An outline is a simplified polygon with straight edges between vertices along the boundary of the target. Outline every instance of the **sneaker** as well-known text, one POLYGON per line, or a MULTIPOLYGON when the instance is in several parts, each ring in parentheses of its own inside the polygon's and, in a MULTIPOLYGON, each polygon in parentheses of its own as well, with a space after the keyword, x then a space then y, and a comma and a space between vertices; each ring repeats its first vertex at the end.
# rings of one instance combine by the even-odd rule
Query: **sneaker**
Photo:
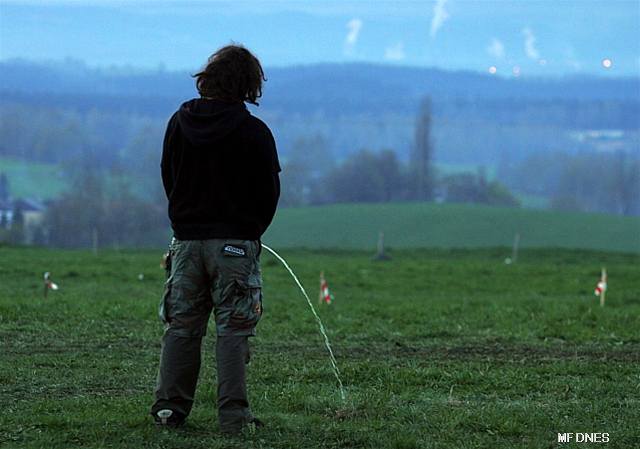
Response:
POLYGON ((163 409, 151 414, 154 418, 155 424, 160 427, 167 427, 176 428, 183 425, 186 417, 182 413, 169 409, 163 409))

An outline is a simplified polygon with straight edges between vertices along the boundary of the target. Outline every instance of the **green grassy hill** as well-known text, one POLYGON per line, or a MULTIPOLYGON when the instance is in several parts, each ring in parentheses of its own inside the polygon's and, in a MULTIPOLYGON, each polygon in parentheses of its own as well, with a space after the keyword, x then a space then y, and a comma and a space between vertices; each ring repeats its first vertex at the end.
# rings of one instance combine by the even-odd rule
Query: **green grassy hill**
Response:
POLYGON ((385 245, 391 248, 432 247, 482 247, 511 246, 516 233, 521 234, 521 247, 556 247, 635 252, 640 252, 640 218, 593 214, 505 208, 463 204, 396 203, 392 204, 348 204, 317 207, 280 209, 274 222, 262 241, 275 247, 343 248, 348 249, 375 249, 379 230, 385 232, 385 245))
POLYGON ((67 188, 67 182, 63 177, 59 168, 55 165, 34 163, 11 158, 6 158, 2 157, 0 160, 0 173, 5 173, 9 181, 11 195, 16 198, 33 198, 50 199, 58 196, 67 188))

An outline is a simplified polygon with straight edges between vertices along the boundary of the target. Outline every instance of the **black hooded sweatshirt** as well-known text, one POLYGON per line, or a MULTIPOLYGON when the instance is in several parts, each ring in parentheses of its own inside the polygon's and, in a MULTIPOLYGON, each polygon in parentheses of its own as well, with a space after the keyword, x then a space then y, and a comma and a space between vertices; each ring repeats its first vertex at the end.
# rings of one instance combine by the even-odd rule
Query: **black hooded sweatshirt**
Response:
POLYGON ((180 240, 196 240, 218 238, 234 238, 246 240, 257 240, 265 231, 273 219, 280 193, 279 173, 280 169, 275 143, 272 135, 265 123, 250 114, 243 103, 230 103, 208 99, 192 99, 182 105, 169 121, 164 140, 161 167, 163 184, 169 203, 169 215, 175 237, 180 240))

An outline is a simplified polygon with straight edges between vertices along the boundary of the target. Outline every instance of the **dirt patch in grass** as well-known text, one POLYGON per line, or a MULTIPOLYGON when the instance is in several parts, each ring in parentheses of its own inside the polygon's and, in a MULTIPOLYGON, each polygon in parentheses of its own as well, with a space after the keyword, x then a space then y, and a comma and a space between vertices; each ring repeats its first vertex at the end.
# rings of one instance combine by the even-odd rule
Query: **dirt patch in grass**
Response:
MULTIPOLYGON (((587 360, 596 361, 640 362, 640 344, 628 344, 622 347, 557 344, 537 345, 495 341, 472 343, 457 342, 450 345, 433 345, 410 344, 400 341, 359 340, 348 344, 338 344, 333 347, 337 357, 356 359, 397 359, 416 358, 447 361, 496 361, 520 363, 533 363, 558 360, 575 361, 587 360)), ((27 338, 15 339, 11 345, 1 345, 5 355, 26 356, 67 353, 76 355, 119 352, 136 353, 151 351, 155 353, 159 350, 159 341, 134 338, 110 338, 80 341, 76 340, 42 339, 27 338)), ((253 347, 261 353, 286 353, 290 356, 298 356, 304 358, 323 358, 327 356, 322 345, 303 343, 278 343, 255 340, 253 347)))
MULTIPOLYGON (((423 358, 446 361, 496 361, 520 363, 533 363, 564 360, 569 361, 601 361, 640 362, 640 345, 630 345, 622 349, 580 347, 566 347, 542 346, 515 344, 463 344, 452 346, 427 346, 409 345, 399 342, 391 342, 387 344, 376 344, 352 346, 348 345, 338 345, 333 348, 337 358, 343 357, 354 359, 384 358, 388 359, 423 358)), ((260 344, 260 352, 274 351, 298 354, 306 358, 325 357, 322 348, 314 349, 307 345, 285 344, 281 345, 267 344, 260 344)))
MULTIPOLYGON (((12 344, 0 344, 0 349, 5 355, 24 356, 46 355, 53 354, 72 354, 77 357, 88 353, 93 354, 100 352, 126 351, 127 352, 142 352, 150 350, 157 351, 160 346, 159 342, 133 338, 109 338, 80 341, 56 338, 47 338, 28 336, 13 336, 12 342, 9 338, 8 333, 6 341, 12 344)), ((5 336, 0 332, 0 338, 5 336)))
POLYGON ((418 354, 438 358, 462 360, 472 359, 523 362, 536 362, 548 360, 552 361, 561 360, 585 360, 616 361, 640 361, 640 348, 617 350, 612 350, 600 348, 574 348, 521 345, 468 345, 443 348, 405 348, 400 350, 404 354, 418 354))

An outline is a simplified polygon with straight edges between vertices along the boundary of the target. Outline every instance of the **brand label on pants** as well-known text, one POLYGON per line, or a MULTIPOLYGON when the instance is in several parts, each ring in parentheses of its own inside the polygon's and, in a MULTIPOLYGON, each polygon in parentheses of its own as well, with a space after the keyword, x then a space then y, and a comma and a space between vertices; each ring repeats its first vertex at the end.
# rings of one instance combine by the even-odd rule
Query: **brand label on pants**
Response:
POLYGON ((228 244, 223 246, 223 253, 226 255, 239 257, 243 257, 247 254, 244 248, 228 244))

